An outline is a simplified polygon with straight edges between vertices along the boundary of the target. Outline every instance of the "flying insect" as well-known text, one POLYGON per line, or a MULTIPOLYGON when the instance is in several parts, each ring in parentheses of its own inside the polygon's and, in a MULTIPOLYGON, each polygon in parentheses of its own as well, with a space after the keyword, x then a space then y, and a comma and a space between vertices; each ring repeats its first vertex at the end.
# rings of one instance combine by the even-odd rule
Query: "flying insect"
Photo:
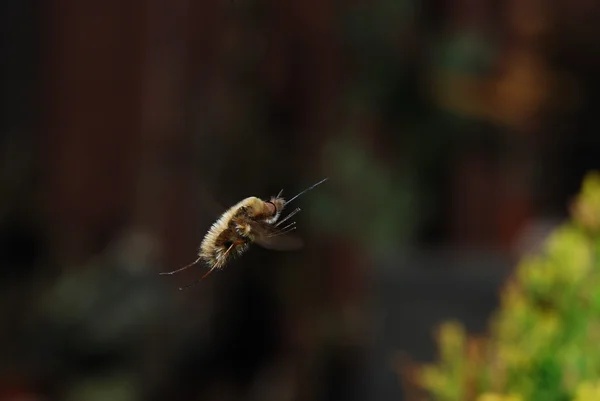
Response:
POLYGON ((199 280, 185 287, 180 288, 180 290, 193 286, 209 275, 213 270, 222 268, 233 259, 240 256, 248 250, 251 244, 255 244, 269 250, 286 251, 296 250, 302 247, 303 243, 301 239, 289 233, 297 229, 295 221, 287 222, 294 216, 302 210, 296 207, 284 217, 280 218, 285 207, 300 196, 326 181, 327 177, 287 200, 282 197, 282 192, 266 201, 254 196, 244 199, 224 212, 211 226, 200 245, 197 260, 179 269, 169 272, 162 272, 161 275, 171 275, 182 271, 201 262, 207 265, 209 269, 199 280))

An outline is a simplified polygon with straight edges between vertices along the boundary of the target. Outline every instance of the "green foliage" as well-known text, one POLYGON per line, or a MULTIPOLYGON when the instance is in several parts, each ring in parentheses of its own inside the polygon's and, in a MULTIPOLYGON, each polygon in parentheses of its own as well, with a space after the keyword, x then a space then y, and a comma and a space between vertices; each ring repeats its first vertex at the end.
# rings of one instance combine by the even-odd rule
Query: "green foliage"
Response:
POLYGON ((488 335, 481 341, 468 336, 458 322, 447 322, 441 326, 438 334, 439 360, 432 364, 420 367, 416 371, 416 384, 429 392, 431 400, 456 401, 474 400, 481 401, 584 401, 600 400, 600 173, 591 173, 585 178, 581 192, 572 205, 572 219, 556 229, 548 239, 541 254, 527 256, 519 264, 514 275, 505 286, 501 294, 501 305, 492 319, 488 335))

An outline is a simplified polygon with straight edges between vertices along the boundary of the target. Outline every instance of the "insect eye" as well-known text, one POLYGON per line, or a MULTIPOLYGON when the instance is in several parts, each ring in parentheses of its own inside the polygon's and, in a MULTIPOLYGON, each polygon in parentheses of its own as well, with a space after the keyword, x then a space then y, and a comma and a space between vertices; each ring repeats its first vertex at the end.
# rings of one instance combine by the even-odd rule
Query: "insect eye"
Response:
POLYGON ((231 241, 227 241, 224 243, 224 247, 228 249, 229 248, 233 245, 233 242, 231 241))
POLYGON ((277 208, 275 204, 271 201, 267 201, 264 203, 271 205, 269 206, 273 206, 272 207, 271 213, 275 214, 277 212, 277 208))

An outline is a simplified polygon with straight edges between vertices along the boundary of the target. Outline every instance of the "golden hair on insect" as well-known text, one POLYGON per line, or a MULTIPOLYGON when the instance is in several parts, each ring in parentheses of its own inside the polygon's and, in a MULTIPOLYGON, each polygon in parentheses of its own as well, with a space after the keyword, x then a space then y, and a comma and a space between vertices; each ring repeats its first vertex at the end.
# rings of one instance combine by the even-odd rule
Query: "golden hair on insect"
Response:
POLYGON ((212 225, 206 234, 200 246, 197 259, 192 263, 174 271, 159 273, 170 275, 184 270, 203 261, 210 269, 197 281, 185 287, 180 288, 180 290, 193 286, 210 274, 213 270, 222 268, 232 259, 240 256, 247 251, 251 244, 256 244, 267 249, 284 251, 297 249, 302 246, 302 240, 288 233, 296 229, 295 221, 284 224, 302 209, 296 208, 280 220, 283 209, 296 198, 326 181, 326 178, 302 191, 287 201, 281 196, 282 192, 268 200, 262 200, 256 197, 249 197, 237 203, 222 214, 212 225))

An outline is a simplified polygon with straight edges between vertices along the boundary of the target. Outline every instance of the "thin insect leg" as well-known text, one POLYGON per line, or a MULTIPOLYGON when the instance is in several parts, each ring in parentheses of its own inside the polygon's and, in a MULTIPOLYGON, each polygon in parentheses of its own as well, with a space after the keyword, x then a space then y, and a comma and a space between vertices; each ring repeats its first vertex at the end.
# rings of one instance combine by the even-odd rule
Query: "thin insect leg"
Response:
POLYGON ((186 269, 200 262, 201 258, 202 257, 198 257, 195 261, 179 269, 169 272, 160 272, 159 275, 171 275, 177 273, 186 269))
POLYGON ((292 222, 286 226, 280 229, 282 230, 279 231, 284 231, 289 228, 295 225, 296 224, 295 220, 294 222, 292 222))
POLYGON ((276 198, 280 198, 283 192, 283 189, 281 189, 277 196, 276 197, 276 198))
POLYGON ((269 236, 270 237, 275 237, 286 234, 298 228, 295 226, 296 222, 293 222, 280 231, 274 234, 269 236))
POLYGON ((216 263, 212 268, 199 279, 183 287, 180 287, 179 289, 180 291, 194 286, 201 282, 204 279, 217 267, 216 263))
POLYGON ((275 227, 277 227, 287 220, 292 217, 296 214, 302 210, 300 208, 296 208, 291 212, 284 218, 281 220, 276 224, 275 223, 275 227))
POLYGON ((280 234, 279 232, 279 235, 283 235, 288 233, 297 229, 297 227, 293 226, 295 227, 292 227, 286 230, 281 232, 280 234))
MULTIPOLYGON (((240 243, 241 242, 237 241, 233 243, 228 247, 228 248, 224 254, 220 257, 220 259, 225 258, 228 254, 233 248, 234 245, 239 245, 240 243)), ((214 267, 213 268, 214 270, 214 267)), ((212 272, 212 269, 211 270, 212 272)))
POLYGON ((279 236, 289 231, 288 229, 295 225, 297 223, 294 221, 283 228, 279 230, 268 236, 269 237, 274 237, 279 236))
MULTIPOLYGON (((201 278, 194 282, 183 287, 180 287, 179 290, 183 290, 191 287, 196 285, 210 274, 213 270, 217 268, 218 264, 214 264, 208 272, 204 274, 201 278)), ((226 252, 220 258, 224 258, 231 250, 236 243, 230 245, 226 252)))

